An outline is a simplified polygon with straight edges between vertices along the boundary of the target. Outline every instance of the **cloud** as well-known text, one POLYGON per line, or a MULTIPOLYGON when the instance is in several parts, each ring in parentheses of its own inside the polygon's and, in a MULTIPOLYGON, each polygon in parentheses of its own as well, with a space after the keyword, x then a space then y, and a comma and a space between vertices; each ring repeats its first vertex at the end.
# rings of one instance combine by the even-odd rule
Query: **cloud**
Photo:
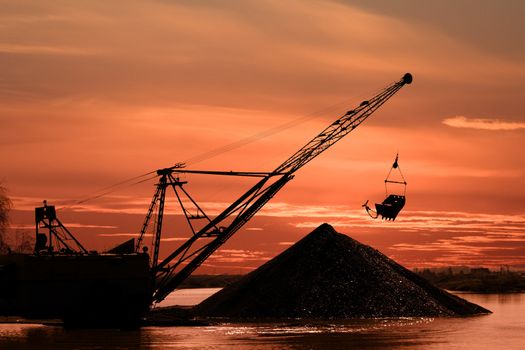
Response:
POLYGON ((402 243, 394 244, 389 250, 397 253, 402 252, 406 254, 415 253, 419 255, 423 254, 427 256, 424 260, 422 259, 417 262, 417 267, 440 266, 462 265, 475 266, 483 266, 495 268, 504 265, 524 266, 525 262, 523 244, 525 240, 524 236, 520 240, 511 240, 511 242, 505 242, 505 240, 494 240, 488 237, 469 236, 471 237, 453 237, 446 239, 439 239, 433 242, 417 243, 402 243), (513 244, 519 241, 520 244, 513 244))
POLYGON ((429 1, 409 0, 399 1, 377 0, 373 1, 367 0, 337 0, 349 6, 355 6, 386 16, 397 18, 404 22, 424 24, 459 40, 469 46, 475 47, 479 50, 499 55, 523 57, 523 45, 516 45, 525 34, 525 27, 514 25, 523 13, 523 1, 515 1, 496 2, 489 0, 476 0, 477 11, 472 11, 472 2, 468 0, 458 0, 453 2, 441 1, 429 1), (453 5, 454 11, 449 11, 453 5), (488 27, 487 23, 492 23, 488 27))
MULTIPOLYGON (((102 233, 104 234, 99 234, 96 236, 105 237, 137 237, 141 234, 137 233, 102 233)), ((143 236, 147 237, 151 237, 153 235, 151 234, 146 234, 143 236)))
MULTIPOLYGON (((97 225, 93 224, 73 223, 66 223, 68 222, 62 224, 67 228, 87 228, 108 229, 113 229, 118 228, 117 226, 109 225, 97 225)), ((36 225, 26 224, 13 224, 9 226, 12 229, 34 229, 36 225)))
POLYGON ((263 262, 269 260, 271 257, 268 252, 247 250, 243 249, 220 249, 211 256, 208 260, 213 263, 238 263, 251 261, 254 262, 263 262))
MULTIPOLYGON (((103 237, 139 237, 140 233, 105 233, 101 234, 96 235, 98 236, 103 237)), ((169 237, 165 238, 161 238, 161 241, 171 242, 174 241, 184 241, 188 240, 188 237, 169 237)), ((142 237, 151 237, 154 235, 150 233, 145 233, 142 237)))
POLYGON ((94 54, 86 49, 81 48, 54 46, 23 45, 9 44, 4 44, 0 43, 0 53, 21 54, 30 54, 53 55, 89 55, 94 54))
POLYGON ((442 121, 442 123, 448 126, 456 128, 466 128, 483 130, 498 131, 504 131, 525 129, 525 122, 513 122, 505 121, 500 119, 480 118, 468 118, 464 116, 457 116, 455 117, 447 118, 442 121))
POLYGON ((188 239, 188 237, 169 237, 167 238, 161 238, 162 243, 163 242, 167 242, 182 241, 187 241, 188 239))
MULTIPOLYGON (((525 215, 511 215, 460 212, 448 211, 413 211, 405 210, 402 214, 396 221, 395 228, 399 230, 406 230, 412 232, 474 232, 481 233, 490 232, 496 234, 508 234, 525 231, 525 215)), ((324 207, 318 216, 312 207, 307 221, 303 221, 299 220, 295 221, 295 226, 301 228, 314 228, 326 221, 326 216, 324 216, 324 209, 333 209, 330 223, 337 227, 356 228, 366 228, 387 229, 392 228, 392 223, 384 221, 374 220, 370 219, 361 211, 336 208, 324 207)))
MULTIPOLYGON (((512 233, 525 231, 525 214, 503 214, 477 213, 458 211, 437 211, 409 210, 405 209, 396 221, 396 229, 414 232, 473 232, 512 233)), ((364 228, 387 229, 393 227, 390 222, 370 219, 365 213, 363 209, 356 209, 347 205, 300 205, 283 202, 270 202, 256 216, 283 219, 298 228, 314 228, 325 222, 329 222, 339 228, 364 228)), ((128 214, 145 215, 149 199, 137 197, 112 195, 107 197, 99 204, 87 204, 77 205, 68 209, 74 212, 80 213, 115 214, 128 214)), ((226 202, 203 202, 199 204, 210 217, 216 216, 230 204, 226 202)), ((37 200, 30 197, 13 197, 17 210, 32 211, 37 200)), ((72 227, 85 227, 116 228, 112 226, 81 225, 74 223, 72 227)), ((170 217, 181 217, 181 213, 177 211, 169 211, 164 214, 170 217)), ((265 231, 260 227, 248 227, 246 231, 265 231)))

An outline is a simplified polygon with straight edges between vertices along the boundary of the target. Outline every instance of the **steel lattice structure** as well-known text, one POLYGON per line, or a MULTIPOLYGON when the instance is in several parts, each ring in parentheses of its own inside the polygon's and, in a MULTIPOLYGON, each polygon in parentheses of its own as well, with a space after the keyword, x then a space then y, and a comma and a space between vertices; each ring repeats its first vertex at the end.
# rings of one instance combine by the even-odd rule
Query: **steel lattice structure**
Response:
POLYGON ((347 135, 363 122, 405 85, 412 83, 412 75, 408 72, 398 81, 392 84, 370 99, 365 101, 336 120, 273 171, 269 172, 235 172, 190 170, 180 163, 172 167, 158 170, 159 181, 143 225, 136 247, 138 253, 153 216, 155 219, 153 253, 151 266, 155 282, 152 301, 159 302, 175 289, 213 253, 245 224, 288 182, 293 178, 295 172, 347 135), (187 182, 179 180, 178 174, 200 174, 222 176, 239 176, 260 178, 257 183, 243 194, 219 214, 213 218, 206 214, 184 187, 187 182), (159 262, 159 252, 162 232, 164 208, 166 193, 168 187, 172 188, 192 233, 190 237, 168 256, 159 262), (192 223, 196 220, 203 220, 204 224, 199 229, 192 223))

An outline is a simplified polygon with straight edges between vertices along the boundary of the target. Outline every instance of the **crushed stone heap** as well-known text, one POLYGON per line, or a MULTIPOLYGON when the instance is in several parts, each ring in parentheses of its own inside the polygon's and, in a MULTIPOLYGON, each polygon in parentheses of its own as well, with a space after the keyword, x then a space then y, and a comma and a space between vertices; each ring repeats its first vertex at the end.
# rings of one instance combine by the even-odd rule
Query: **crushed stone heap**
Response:
POLYGON ((457 316, 491 313, 485 309, 438 288, 387 257, 378 251, 347 236, 336 232, 333 227, 327 224, 323 224, 284 252, 244 277, 237 282, 225 288, 196 306, 194 310, 195 314, 201 316, 243 318, 329 318, 457 316))

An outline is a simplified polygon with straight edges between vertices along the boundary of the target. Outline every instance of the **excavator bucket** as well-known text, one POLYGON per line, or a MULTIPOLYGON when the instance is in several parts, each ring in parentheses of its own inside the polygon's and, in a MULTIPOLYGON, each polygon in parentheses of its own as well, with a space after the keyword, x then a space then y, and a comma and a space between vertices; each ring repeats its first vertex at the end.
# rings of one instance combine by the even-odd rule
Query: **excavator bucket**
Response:
POLYGON ((401 210, 404 206, 406 200, 404 195, 400 195, 391 194, 380 204, 376 202, 375 206, 378 217, 380 215, 384 221, 385 220, 394 221, 401 210))

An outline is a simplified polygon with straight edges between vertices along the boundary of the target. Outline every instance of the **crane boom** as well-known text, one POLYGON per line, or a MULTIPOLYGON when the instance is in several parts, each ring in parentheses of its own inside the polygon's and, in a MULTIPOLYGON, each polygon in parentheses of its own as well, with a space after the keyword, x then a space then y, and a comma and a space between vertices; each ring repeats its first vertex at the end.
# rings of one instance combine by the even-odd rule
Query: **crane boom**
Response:
MULTIPOLYGON (((161 231, 158 226, 155 235, 155 258, 151 266, 156 280, 153 301, 160 302, 175 289, 216 250, 223 244, 249 220, 289 181, 294 177, 294 173, 356 128, 405 85, 413 82, 411 73, 406 73, 401 80, 392 84, 367 101, 363 101, 358 107, 349 111, 332 123, 273 171, 269 173, 263 173, 199 171, 186 170, 179 164, 173 167, 156 171, 161 177, 149 211, 140 238, 144 235, 148 223, 152 215, 152 211, 158 200, 163 208, 165 188, 172 187, 176 195, 191 228, 193 235, 163 260, 157 263, 158 247, 160 240, 161 231), (172 174, 193 173, 215 175, 254 176, 261 178, 256 184, 213 219, 207 216, 183 187, 184 183, 172 174), (194 218, 188 215, 188 211, 184 206, 183 195, 201 215, 197 217, 208 220, 201 229, 195 230, 189 219, 194 218), (194 248, 195 242, 211 238, 211 240, 198 248, 194 248)), ((162 222, 162 211, 159 211, 157 222, 162 222)))
POLYGON ((349 111, 331 124, 277 168, 274 172, 293 173, 337 142, 357 127, 399 90, 403 85, 412 83, 412 74, 406 73, 400 81, 393 84, 382 91, 368 101, 364 101, 356 108, 349 111))

